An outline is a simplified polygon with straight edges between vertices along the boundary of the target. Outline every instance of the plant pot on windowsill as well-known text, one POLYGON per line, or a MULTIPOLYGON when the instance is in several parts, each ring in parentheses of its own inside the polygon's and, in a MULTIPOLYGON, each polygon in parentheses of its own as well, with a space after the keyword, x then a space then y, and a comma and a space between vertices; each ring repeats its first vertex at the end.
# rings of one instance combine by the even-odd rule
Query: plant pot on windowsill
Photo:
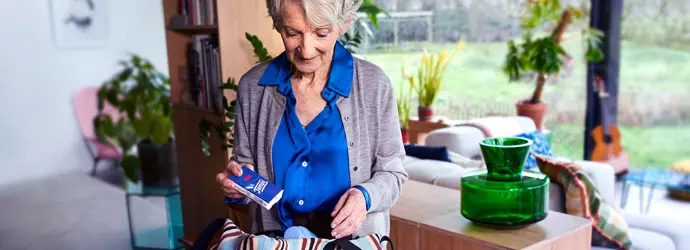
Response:
POLYGON ((516 103, 517 116, 523 116, 528 117, 533 120, 536 126, 537 130, 542 131, 543 127, 543 120, 544 114, 547 108, 547 104, 543 102, 536 103, 532 103, 526 100, 516 103))
POLYGON ((421 121, 426 121, 431 120, 434 114, 434 111, 432 107, 419 106, 418 109, 418 119, 421 121))
POLYGON ((175 187, 179 185, 175 155, 175 142, 171 139, 168 143, 159 145, 153 143, 149 140, 145 140, 137 144, 137 152, 141 167, 141 179, 143 187, 175 187))

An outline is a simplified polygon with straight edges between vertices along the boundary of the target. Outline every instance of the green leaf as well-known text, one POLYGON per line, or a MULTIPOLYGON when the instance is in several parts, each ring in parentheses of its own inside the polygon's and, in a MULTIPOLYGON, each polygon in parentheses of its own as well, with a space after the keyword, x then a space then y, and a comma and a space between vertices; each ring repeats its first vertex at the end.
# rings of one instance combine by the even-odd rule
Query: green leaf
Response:
POLYGON ((227 114, 226 112, 226 117, 229 119, 234 120, 235 118, 235 114, 232 112, 228 112, 227 114))
POLYGON ((132 155, 125 155, 122 160, 121 164, 125 177, 131 181, 135 183, 139 181, 139 175, 138 173, 141 167, 140 162, 138 158, 132 155))
POLYGON ((103 110, 104 106, 104 103, 107 95, 107 91, 106 86, 101 86, 103 87, 99 88, 97 96, 97 107, 99 111, 99 112, 103 110))
POLYGON ((119 105, 118 96, 119 93, 114 89, 110 89, 105 93, 107 101, 112 105, 114 106, 118 106, 119 105))
POLYGON ((131 61, 134 66, 135 67, 140 68, 142 64, 142 58, 137 55, 133 55, 131 61))
POLYGON ((139 119, 135 120, 132 120, 131 123, 135 130, 137 135, 140 137, 146 138, 149 133, 150 126, 148 121, 147 121, 143 119, 139 119))
POLYGON ((162 117, 158 117, 157 119, 153 120, 151 134, 152 132, 152 141, 157 144, 164 144, 168 142, 170 138, 171 131, 172 125, 171 121, 162 117))
POLYGON ((109 116, 103 115, 99 115, 93 120, 93 124, 97 139, 103 143, 109 144, 108 139, 115 137, 115 129, 112 120, 109 116))
POLYGON ((210 156, 211 152, 210 150, 210 146, 208 142, 207 141, 202 139, 200 142, 201 142, 201 149, 202 153, 206 156, 210 156))
POLYGON ((126 81, 131 75, 133 71, 133 69, 131 68, 127 68, 121 72, 117 77, 117 81, 122 82, 126 81))
POLYGON ((170 97, 166 96, 160 98, 159 102, 163 111, 163 115, 170 118, 172 110, 171 103, 172 103, 170 97))
POLYGON ((250 42, 253 47, 255 55, 258 59, 257 64, 260 63, 271 60, 272 58, 268 53, 267 49, 263 46, 263 44, 258 37, 249 33, 245 33, 245 35, 246 39, 250 42))

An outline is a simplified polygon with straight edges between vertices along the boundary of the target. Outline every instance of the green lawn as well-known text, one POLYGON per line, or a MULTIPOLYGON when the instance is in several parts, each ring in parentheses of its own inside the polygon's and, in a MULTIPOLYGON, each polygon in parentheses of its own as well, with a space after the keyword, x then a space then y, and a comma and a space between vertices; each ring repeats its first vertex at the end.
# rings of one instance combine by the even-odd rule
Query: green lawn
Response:
MULTIPOLYGON (((501 70, 506 52, 506 43, 468 43, 460 54, 450 64, 444 78, 443 92, 438 96, 441 101, 463 99, 477 101, 507 101, 512 102, 517 99, 526 98, 533 91, 534 83, 509 83, 501 70)), ((690 78, 690 51, 676 50, 624 42, 621 49, 620 70, 621 93, 628 93, 644 91, 651 92, 661 92, 682 91, 690 93, 688 86, 690 78)), ((585 90, 584 86, 586 67, 581 59, 583 54, 582 47, 578 36, 573 35, 565 41, 564 46, 570 55, 577 60, 571 73, 556 84, 552 84, 547 87, 545 100, 556 96, 571 101, 578 101, 583 95, 585 90)), ((421 57, 421 52, 380 52, 367 54, 366 59, 375 63, 383 69, 390 77, 394 84, 399 84, 402 78, 401 67, 405 65, 406 73, 411 74, 419 64, 421 57)), ((443 48, 454 49, 454 43, 445 45, 429 45, 425 47, 432 51, 439 51, 443 48)))
MULTIPOLYGON (((677 160, 690 157, 690 150, 683 142, 690 141, 690 72, 690 50, 677 50, 638 44, 623 41, 620 61, 619 122, 624 125, 645 123, 645 127, 622 127, 623 143, 630 155, 633 167, 659 166, 664 167, 677 160), (633 121, 630 117, 641 117, 642 121, 633 121), (671 126, 662 124, 684 124, 681 126, 671 126)), ((491 112, 513 113, 515 101, 529 97, 534 87, 534 83, 509 83, 501 70, 506 50, 505 43, 468 43, 450 65, 444 79, 444 85, 435 105, 437 113, 455 119, 467 119, 469 111, 478 116, 491 112)), ((582 47, 578 35, 572 35, 563 45, 571 56, 577 60, 571 72, 546 88, 543 99, 549 104, 546 125, 554 131, 554 146, 558 153, 578 159, 582 158, 583 131, 585 103, 585 66, 582 60, 582 47)), ((380 66, 388 75, 396 87, 402 82, 401 66, 405 65, 406 73, 412 74, 420 62, 421 52, 387 51, 366 54, 366 59, 380 66)), ((422 46, 432 51, 438 51, 444 47, 452 50, 455 44, 428 44, 422 46)))
MULTIPOLYGON (((629 157, 632 168, 659 167, 667 167, 681 159, 690 159, 690 147, 686 146, 688 141, 690 141, 690 124, 679 126, 626 127, 620 127, 622 136, 621 142, 629 157)), ((555 154, 558 155, 576 159, 582 159, 583 155, 583 142, 584 144, 583 126, 578 124, 557 124, 548 128, 552 130, 553 137, 552 140, 552 147, 555 154)))

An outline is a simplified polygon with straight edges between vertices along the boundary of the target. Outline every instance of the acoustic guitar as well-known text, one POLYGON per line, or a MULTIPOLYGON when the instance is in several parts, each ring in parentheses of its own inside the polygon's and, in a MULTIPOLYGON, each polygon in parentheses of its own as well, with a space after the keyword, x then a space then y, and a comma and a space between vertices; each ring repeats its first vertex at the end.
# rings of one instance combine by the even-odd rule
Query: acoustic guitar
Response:
POLYGON ((599 104, 601 119, 601 124, 594 128, 591 134, 595 144, 591 157, 592 161, 606 163, 612 166, 616 175, 619 176, 627 173, 629 165, 629 159, 621 144, 621 134, 617 126, 611 123, 608 119, 607 109, 605 104, 609 95, 605 89, 603 78, 596 76, 594 82, 597 93, 600 100, 599 104))

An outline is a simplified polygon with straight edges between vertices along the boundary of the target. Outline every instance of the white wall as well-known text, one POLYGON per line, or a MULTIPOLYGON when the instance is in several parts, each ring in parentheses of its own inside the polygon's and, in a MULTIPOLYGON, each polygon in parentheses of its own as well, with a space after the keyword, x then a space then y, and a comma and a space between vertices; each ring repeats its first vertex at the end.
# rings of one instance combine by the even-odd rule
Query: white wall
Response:
POLYGON ((0 184, 45 176, 53 173, 75 170, 89 172, 92 163, 80 136, 70 100, 72 93, 85 86, 98 85, 118 70, 116 63, 130 52, 139 54, 152 61, 159 70, 167 75, 168 69, 162 8, 162 0, 108 0, 110 40, 106 46, 94 49, 64 50, 56 48, 53 41, 50 8, 50 0, 22 0, 18 1, 0 0, 0 14, 3 20, 0 24, 0 184))

